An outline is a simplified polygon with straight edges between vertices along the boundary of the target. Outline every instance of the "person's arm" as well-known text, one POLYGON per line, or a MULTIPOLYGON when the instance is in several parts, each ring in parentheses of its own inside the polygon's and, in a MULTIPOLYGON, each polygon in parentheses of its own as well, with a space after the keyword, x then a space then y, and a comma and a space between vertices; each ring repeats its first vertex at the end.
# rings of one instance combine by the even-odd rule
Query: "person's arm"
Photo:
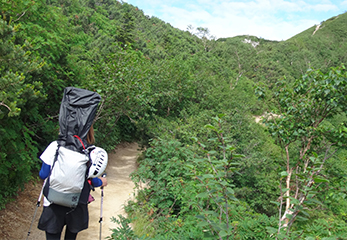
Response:
POLYGON ((48 176, 49 175, 51 166, 43 162, 42 165, 41 169, 39 173, 39 177, 42 179, 46 179, 48 176))

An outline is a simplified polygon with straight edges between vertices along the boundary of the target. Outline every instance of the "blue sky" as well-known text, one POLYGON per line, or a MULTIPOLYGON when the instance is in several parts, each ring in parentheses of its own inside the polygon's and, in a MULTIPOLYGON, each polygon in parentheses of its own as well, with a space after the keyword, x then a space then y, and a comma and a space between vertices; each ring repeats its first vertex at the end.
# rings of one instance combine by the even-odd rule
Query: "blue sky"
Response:
POLYGON ((323 21, 347 11, 347 0, 246 0, 153 0, 123 0, 123 1, 136 6, 143 11, 145 15, 157 17, 173 26, 182 30, 187 30, 188 26, 209 28, 210 34, 218 38, 227 37, 231 37, 239 35, 252 35, 270 40, 285 40, 323 21))

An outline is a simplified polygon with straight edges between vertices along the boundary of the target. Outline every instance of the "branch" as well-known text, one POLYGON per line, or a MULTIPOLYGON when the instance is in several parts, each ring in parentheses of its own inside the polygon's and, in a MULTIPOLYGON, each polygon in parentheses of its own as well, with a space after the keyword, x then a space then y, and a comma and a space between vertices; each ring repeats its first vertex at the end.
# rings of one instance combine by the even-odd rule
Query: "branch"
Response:
MULTIPOLYGON (((279 235, 281 227, 282 227, 281 222, 282 209, 283 201, 282 185, 281 180, 279 186, 281 195, 280 198, 280 202, 279 215, 279 219, 278 230, 278 234, 276 235, 279 235)), ((277 236, 276 239, 277 240, 277 236)))
MULTIPOLYGON (((323 166, 327 159, 334 155, 337 150, 337 149, 333 151, 334 152, 328 155, 330 148, 335 144, 331 144, 333 145, 328 146, 322 163, 317 171, 312 173, 307 184, 306 183, 306 188, 307 188, 311 187, 314 183, 313 176, 318 175, 323 168, 323 166)), ((288 231, 289 229, 295 220, 296 217, 300 211, 298 210, 297 210, 293 212, 291 211, 287 211, 293 216, 291 220, 287 223, 289 224, 284 224, 284 226, 288 226, 288 231)), ((301 196, 299 198, 299 202, 298 206, 304 204, 302 203, 306 200, 308 193, 309 195, 309 191, 307 191, 306 194, 302 193, 301 192, 301 196)), ((295 207, 294 206, 294 204, 292 204, 291 208, 295 207)), ((286 213, 285 213, 283 217, 281 218, 283 219, 286 213)))
POLYGON ((11 112, 12 111, 11 108, 2 102, 1 101, 0 105, 4 106, 11 112))
POLYGON ((235 53, 237 57, 238 61, 238 65, 239 71, 238 75, 236 79, 236 82, 234 86, 233 87, 231 82, 230 85, 231 90, 233 90, 236 86, 238 82, 240 77, 241 77, 244 72, 245 71, 240 71, 242 70, 240 62, 240 59, 237 51, 235 51, 235 53))
POLYGON ((299 183, 297 175, 299 171, 299 166, 297 166, 296 169, 296 177, 295 175, 296 181, 296 188, 295 197, 293 198, 297 199, 299 192, 299 183))
MULTIPOLYGON (((213 235, 214 231, 219 237, 219 239, 223 239, 222 238, 217 231, 214 230, 213 227, 212 223, 205 215, 206 219, 205 217, 206 220, 209 224, 209 226, 212 232, 213 235)), ((197 207, 201 210, 199 211, 203 211, 203 210, 198 204, 197 207)))
POLYGON ((94 122, 92 123, 94 123, 99 119, 101 114, 104 107, 105 101, 107 100, 104 100, 108 98, 106 96, 105 99, 101 100, 101 103, 95 118, 94 117, 94 122))
POLYGON ((305 145, 304 149, 300 150, 300 159, 304 159, 303 158, 306 153, 310 148, 310 146, 314 137, 313 135, 306 141, 308 142, 306 146, 305 145))
MULTIPOLYGON (((210 198, 213 199, 216 204, 220 207, 221 205, 218 204, 218 199, 215 197, 210 193, 209 194, 210 190, 201 179, 198 178, 198 176, 195 176, 196 179, 203 185, 204 185, 207 191, 210 198)), ((221 211, 226 215, 228 215, 228 211, 227 213, 224 209, 221 208, 221 211)), ((201 207, 199 206, 198 206, 199 208, 201 207)))
POLYGON ((26 11, 25 11, 19 16, 20 17, 12 22, 15 22, 19 20, 21 19, 19 18, 22 18, 26 13, 26 11))
POLYGON ((329 113, 328 109, 330 105, 328 103, 323 110, 321 114, 323 114, 323 115, 320 120, 317 121, 319 122, 314 122, 316 123, 312 126, 315 128, 326 118, 329 113))

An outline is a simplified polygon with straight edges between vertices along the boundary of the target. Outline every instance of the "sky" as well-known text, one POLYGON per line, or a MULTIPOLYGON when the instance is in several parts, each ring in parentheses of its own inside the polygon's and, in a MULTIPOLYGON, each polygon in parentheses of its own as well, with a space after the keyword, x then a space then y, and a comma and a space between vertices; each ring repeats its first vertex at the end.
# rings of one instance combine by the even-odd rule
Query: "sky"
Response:
POLYGON ((301 32, 330 18, 346 12, 347 10, 347 0, 244 0, 122 0, 125 2, 137 7, 150 17, 154 16, 170 24, 174 27, 186 31, 189 25, 195 28, 200 27, 207 28, 210 34, 216 38, 234 37, 240 35, 251 35, 270 40, 286 40, 301 32))

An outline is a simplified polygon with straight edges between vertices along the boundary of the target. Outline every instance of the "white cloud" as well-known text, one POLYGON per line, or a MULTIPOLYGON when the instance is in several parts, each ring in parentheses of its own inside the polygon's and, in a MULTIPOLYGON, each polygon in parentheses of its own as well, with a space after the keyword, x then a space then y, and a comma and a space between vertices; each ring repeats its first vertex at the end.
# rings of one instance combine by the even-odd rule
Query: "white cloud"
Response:
POLYGON ((188 25, 196 27, 207 27, 212 35, 214 35, 218 38, 223 37, 230 37, 238 35, 253 35, 272 40, 285 40, 320 22, 340 13, 341 6, 347 6, 347 0, 337 3, 337 0, 235 0, 231 1, 221 0, 165 0, 161 1, 157 0, 147 0, 143 3, 138 0, 127 0, 132 4, 137 1, 145 7, 144 11, 146 15, 155 16, 179 29, 186 30, 188 25))
POLYGON ((204 26, 210 28, 211 34, 217 36, 218 38, 225 37, 235 36, 240 35, 252 35, 272 40, 285 40, 313 26, 317 22, 308 19, 290 22, 282 21, 277 21, 274 19, 268 19, 261 16, 254 16, 253 18, 249 18, 240 16, 236 16, 231 19, 216 18, 204 26))
MULTIPOLYGON (((346 7, 347 7, 347 0, 346 0, 342 2, 341 5, 341 6, 346 7)), ((347 10, 347 9, 346 8, 346 10, 347 10)))
MULTIPOLYGON (((216 36, 217 38, 234 36, 239 35, 253 35, 273 40, 285 40, 306 29, 317 23, 317 21, 305 19, 301 20, 293 20, 289 22, 275 16, 276 9, 292 11, 299 6, 295 3, 284 1, 268 1, 252 1, 248 3, 240 2, 225 3, 218 4, 213 8, 206 10, 200 6, 196 5, 185 9, 167 6, 161 9, 166 22, 170 23, 175 27, 186 30, 187 26, 191 24, 195 27, 206 27, 210 30, 211 34, 216 36)), ((200 0, 201 3, 206 0, 200 0)))

